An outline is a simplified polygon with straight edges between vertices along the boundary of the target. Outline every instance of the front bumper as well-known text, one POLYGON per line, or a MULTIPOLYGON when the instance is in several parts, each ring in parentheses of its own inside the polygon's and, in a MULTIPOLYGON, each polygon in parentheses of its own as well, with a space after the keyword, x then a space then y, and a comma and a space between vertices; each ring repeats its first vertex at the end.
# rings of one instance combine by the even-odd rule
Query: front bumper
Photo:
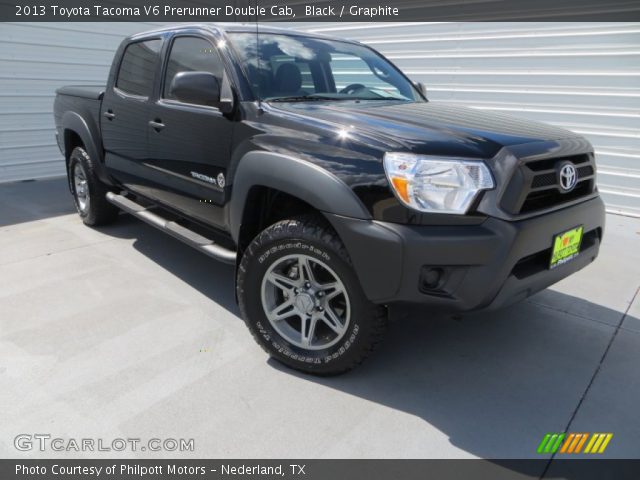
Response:
POLYGON ((526 298, 581 269, 597 257, 604 228, 605 218, 604 203, 597 197, 586 202, 533 218, 512 222, 490 217, 480 225, 442 226, 414 226, 361 220, 328 214, 326 215, 344 242, 366 296, 375 303, 418 303, 458 311, 498 308, 526 298), (580 254, 572 260, 552 270, 548 269, 552 240, 555 235, 578 225, 584 225, 584 235, 580 254))

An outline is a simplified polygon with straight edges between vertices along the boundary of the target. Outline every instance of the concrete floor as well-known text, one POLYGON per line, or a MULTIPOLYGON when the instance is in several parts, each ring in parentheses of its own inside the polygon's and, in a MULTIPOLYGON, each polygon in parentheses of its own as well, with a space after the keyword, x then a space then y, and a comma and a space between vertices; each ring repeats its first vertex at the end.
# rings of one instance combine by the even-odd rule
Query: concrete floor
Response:
MULTIPOLYGON (((392 322, 385 342, 377 353, 358 370, 339 378, 320 379, 297 374, 268 359, 254 342, 238 315, 233 289, 233 270, 124 214, 116 225, 94 230, 83 225, 75 213, 63 180, 0 185, 0 457, 89 457, 97 454, 18 452, 13 445, 14 436, 21 433, 46 433, 65 438, 195 438, 195 453, 137 453, 141 456, 193 457, 402 458, 538 458, 536 447, 546 432, 613 432, 614 437, 603 457, 640 458, 640 294, 640 220, 609 215, 605 240, 599 259, 580 273, 516 306, 495 313, 467 315, 460 319, 425 314, 392 322)), ((111 452, 102 457, 136 456, 111 452)))

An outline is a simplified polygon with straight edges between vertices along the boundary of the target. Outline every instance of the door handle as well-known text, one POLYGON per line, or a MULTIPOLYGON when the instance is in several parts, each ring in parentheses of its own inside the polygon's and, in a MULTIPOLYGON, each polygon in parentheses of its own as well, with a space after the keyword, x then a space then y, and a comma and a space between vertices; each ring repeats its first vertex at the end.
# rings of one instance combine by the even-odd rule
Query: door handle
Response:
POLYGON ((160 119, 156 119, 152 121, 149 121, 148 123, 152 128, 158 132, 164 128, 165 126, 161 121, 160 119))
POLYGON ((113 120, 114 119, 116 115, 114 114, 112 110, 106 110, 108 111, 104 112, 104 116, 109 120, 113 120))

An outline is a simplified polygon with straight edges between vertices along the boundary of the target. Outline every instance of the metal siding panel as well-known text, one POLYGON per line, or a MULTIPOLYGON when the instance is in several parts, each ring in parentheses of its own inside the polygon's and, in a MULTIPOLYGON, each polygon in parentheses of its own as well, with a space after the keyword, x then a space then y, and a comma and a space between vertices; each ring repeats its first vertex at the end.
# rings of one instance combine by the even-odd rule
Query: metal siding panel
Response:
POLYGON ((1 23, 0 28, 0 182, 14 181, 63 175, 65 171, 62 157, 55 142, 52 110, 55 89, 67 84, 88 84, 103 85, 106 81, 113 54, 124 36, 153 28, 158 24, 142 23, 39 23, 1 23))

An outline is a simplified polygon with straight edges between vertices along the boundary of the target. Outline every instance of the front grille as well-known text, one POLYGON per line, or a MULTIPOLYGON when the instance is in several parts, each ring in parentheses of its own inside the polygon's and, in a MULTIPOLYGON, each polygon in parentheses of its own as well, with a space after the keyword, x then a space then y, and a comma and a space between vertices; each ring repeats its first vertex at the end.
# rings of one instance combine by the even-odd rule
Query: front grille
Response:
POLYGON ((536 191, 532 191, 526 198, 520 210, 520 213, 529 213, 538 210, 542 210, 555 205, 560 205, 574 200, 587 195, 593 191, 591 182, 582 182, 577 184, 574 189, 567 193, 561 193, 555 188, 536 191))
POLYGON ((536 188, 548 186, 552 186, 557 184, 557 176, 556 172, 551 172, 553 173, 548 173, 535 176, 531 184, 532 188, 536 188))
POLYGON ((589 176, 593 175, 594 173, 594 169, 591 165, 588 165, 577 168, 578 178, 579 179, 589 176))
POLYGON ((561 157, 531 161, 523 164, 512 178, 501 201, 501 207, 506 211, 512 214, 529 214, 539 211, 561 206, 592 194, 595 189, 595 166, 592 154, 586 154, 566 157, 561 157), (558 169, 560 165, 567 162, 571 162, 576 166, 577 182, 572 191, 566 192, 560 188, 558 176, 558 169))
POLYGON ((589 155, 580 155, 558 158, 552 158, 540 160, 531 161, 526 164, 527 168, 533 171, 538 172, 544 170, 549 170, 555 168, 557 162, 563 162, 568 161, 576 165, 589 161, 589 155))

